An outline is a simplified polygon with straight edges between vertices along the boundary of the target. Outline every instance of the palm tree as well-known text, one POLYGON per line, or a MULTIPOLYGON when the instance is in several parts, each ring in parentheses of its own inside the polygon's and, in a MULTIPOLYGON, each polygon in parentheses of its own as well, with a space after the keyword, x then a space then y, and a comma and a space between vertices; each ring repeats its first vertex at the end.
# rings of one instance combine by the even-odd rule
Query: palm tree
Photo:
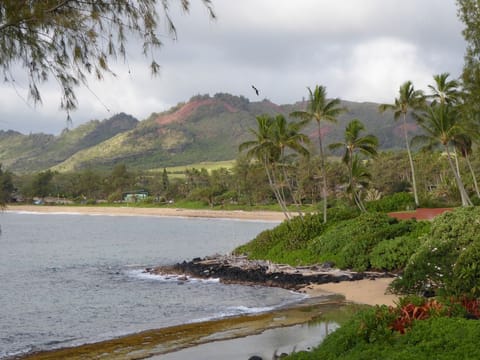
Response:
MULTIPOLYGON (((459 90, 460 83, 456 80, 448 80, 450 73, 441 73, 433 76, 435 84, 433 85, 428 85, 431 94, 426 97, 433 100, 432 101, 431 105, 442 104, 450 104, 454 105, 458 104, 461 98, 461 94, 459 90)), ((459 159, 457 153, 457 146, 454 146, 453 148, 455 164, 456 165, 457 173, 460 173, 459 159)))
POLYGON ((350 178, 350 182, 347 188, 347 191, 350 192, 355 203, 360 210, 361 211, 366 212, 366 209, 361 199, 360 195, 356 190, 358 187, 365 188, 367 187, 371 179, 371 175, 367 168, 363 164, 362 160, 359 158, 358 154, 354 154, 351 160, 350 178))
POLYGON ((438 103, 443 104, 447 103, 450 104, 455 104, 459 101, 460 97, 460 93, 458 89, 460 85, 457 80, 448 80, 450 73, 443 73, 432 76, 435 82, 435 85, 427 85, 431 92, 432 93, 426 97, 432 99, 434 104, 438 103))
MULTIPOLYGON (((281 176, 283 181, 290 193, 293 201, 299 210, 298 209, 298 214, 302 216, 300 209, 300 202, 297 198, 296 193, 290 180, 288 175, 287 168, 290 167, 291 160, 298 154, 305 157, 309 157, 309 152, 303 144, 307 144, 310 140, 307 135, 300 132, 300 131, 305 124, 304 122, 287 122, 286 118, 282 115, 277 115, 274 120, 274 142, 280 151, 280 155, 278 163, 279 171, 281 168, 281 176), (289 149, 290 153, 286 153, 289 149)), ((283 198, 285 198, 285 196, 282 192, 283 198)))
POLYGON ((478 183, 476 177, 476 175, 470 160, 470 156, 472 152, 472 144, 473 144, 471 136, 465 134, 457 135, 453 141, 454 146, 456 150, 456 154, 460 154, 464 158, 470 172, 477 197, 480 199, 480 192, 478 183))
POLYGON ((327 179, 325 163, 325 157, 322 142, 321 121, 337 122, 337 117, 346 110, 340 106, 340 99, 327 100, 326 91, 326 87, 317 85, 313 91, 309 88, 307 88, 309 93, 309 100, 307 108, 305 111, 295 111, 290 114, 293 117, 299 118, 307 122, 311 122, 313 120, 317 122, 318 130, 319 151, 320 159, 320 169, 323 182, 322 187, 323 209, 323 219, 326 224, 327 220, 327 179))
POLYGON ((246 154, 247 158, 257 160, 263 165, 271 188, 274 193, 275 197, 287 219, 289 218, 288 211, 277 189, 273 172, 273 165, 279 156, 278 148, 275 148, 273 137, 273 126, 274 128, 273 118, 266 115, 256 116, 257 125, 257 129, 249 128, 249 132, 254 136, 254 140, 246 141, 239 145, 239 151, 248 150, 246 154))
POLYGON ((257 129, 248 129, 256 139, 241 143, 238 150, 242 151, 247 150, 247 157, 256 159, 262 163, 265 169, 269 184, 279 204, 287 219, 291 218, 290 214, 287 208, 286 196, 284 190, 285 185, 291 188, 285 168, 285 163, 289 157, 285 150, 289 149, 304 156, 308 155, 308 151, 302 144, 308 141, 307 136, 298 132, 304 124, 300 123, 288 123, 283 115, 279 115, 274 118, 267 115, 257 116, 257 129))
POLYGON ((365 128, 362 122, 357 119, 355 119, 347 124, 344 136, 344 142, 333 143, 328 147, 331 149, 345 148, 344 154, 341 161, 347 166, 349 179, 348 182, 349 184, 347 190, 349 190, 352 194, 354 201, 361 211, 366 211, 360 196, 359 195, 356 190, 358 183, 356 185, 354 180, 358 177, 359 174, 365 173, 365 168, 361 168, 361 163, 357 155, 358 154, 362 154, 366 156, 374 156, 377 154, 378 140, 374 135, 369 134, 361 137, 360 134, 365 128))
POLYGON ((425 111, 417 116, 418 123, 425 132, 425 135, 416 136, 415 140, 422 140, 428 142, 428 148, 438 144, 442 145, 446 153, 451 170, 453 172, 457 186, 461 196, 462 206, 471 206, 473 205, 465 189, 463 182, 459 173, 456 169, 453 162, 453 157, 450 148, 463 133, 462 128, 457 120, 457 109, 453 106, 447 103, 440 103, 427 107, 425 111))
POLYGON ((403 127, 404 135, 410 166, 415 203, 418 208, 419 202, 416 181, 414 164, 410 148, 407 125, 406 116, 409 111, 421 109, 425 103, 425 96, 421 90, 415 90, 411 81, 407 81, 399 87, 399 97, 395 99, 394 104, 381 104, 378 111, 382 112, 389 110, 394 112, 394 119, 396 120, 401 117, 403 118, 403 127))

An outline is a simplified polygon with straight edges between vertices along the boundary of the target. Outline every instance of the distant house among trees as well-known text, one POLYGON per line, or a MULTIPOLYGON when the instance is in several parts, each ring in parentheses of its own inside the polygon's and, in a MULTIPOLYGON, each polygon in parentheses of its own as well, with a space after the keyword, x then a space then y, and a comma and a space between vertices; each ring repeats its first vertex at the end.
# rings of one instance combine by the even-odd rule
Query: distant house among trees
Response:
POLYGON ((148 196, 148 191, 144 190, 135 190, 137 191, 132 191, 124 192, 122 197, 124 202, 134 202, 141 201, 145 200, 148 196))

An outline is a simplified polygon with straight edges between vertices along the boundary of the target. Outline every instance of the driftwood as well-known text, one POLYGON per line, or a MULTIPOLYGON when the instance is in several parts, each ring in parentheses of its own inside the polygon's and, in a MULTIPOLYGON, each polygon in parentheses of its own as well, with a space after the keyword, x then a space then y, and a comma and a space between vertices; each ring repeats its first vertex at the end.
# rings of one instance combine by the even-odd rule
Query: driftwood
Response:
POLYGON ((293 267, 289 265, 277 264, 262 260, 249 260, 246 256, 216 255, 203 258, 197 258, 170 266, 162 266, 145 270, 154 274, 169 275, 173 274, 205 279, 212 278, 219 278, 221 282, 252 285, 274 286, 288 289, 297 290, 311 284, 322 284, 332 282, 348 281, 386 277, 394 277, 389 273, 367 272, 357 272, 346 270, 335 269, 329 263, 306 266, 293 267))

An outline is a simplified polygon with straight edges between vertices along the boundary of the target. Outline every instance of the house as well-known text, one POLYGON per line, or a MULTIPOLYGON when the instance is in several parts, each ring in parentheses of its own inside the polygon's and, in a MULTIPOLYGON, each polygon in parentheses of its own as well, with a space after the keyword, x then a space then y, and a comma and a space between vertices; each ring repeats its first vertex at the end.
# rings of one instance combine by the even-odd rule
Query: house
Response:
POLYGON ((145 200, 148 196, 148 192, 145 190, 135 190, 137 191, 133 191, 123 192, 122 197, 123 201, 128 202, 134 202, 141 201, 145 200))

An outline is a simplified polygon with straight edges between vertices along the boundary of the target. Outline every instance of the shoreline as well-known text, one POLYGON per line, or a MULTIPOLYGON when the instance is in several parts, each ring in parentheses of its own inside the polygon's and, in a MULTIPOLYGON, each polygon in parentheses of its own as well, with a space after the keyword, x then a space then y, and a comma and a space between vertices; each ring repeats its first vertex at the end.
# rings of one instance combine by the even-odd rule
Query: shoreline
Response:
MULTIPOLYGON (((286 327, 308 322, 306 319, 300 320, 295 316, 292 322, 279 323, 279 319, 284 319, 284 312, 298 311, 303 305, 298 304, 289 309, 278 309, 268 313, 215 320, 202 323, 183 324, 178 327, 182 335, 175 335, 169 349, 165 348, 165 332, 177 327, 151 330, 92 344, 85 344, 78 347, 26 354, 15 358, 54 359, 66 354, 73 359, 84 351, 92 351, 101 354, 110 353, 114 360, 120 348, 127 353, 131 351, 151 356, 175 352, 220 340, 227 342, 261 333, 269 329, 280 327, 286 327), (181 345, 176 338, 184 336, 184 329, 195 327, 207 324, 211 332, 181 345), (242 333, 236 333, 237 321, 253 321, 257 324, 253 332, 251 325, 245 325, 249 330, 242 333), (212 324, 225 324, 224 328, 218 328, 212 324), (271 320, 257 322, 253 319, 265 319, 271 320), (151 341, 153 335, 157 340, 151 341)), ((390 274, 374 273, 363 273, 361 274, 318 266, 285 269, 285 265, 270 264, 289 277, 296 278, 303 275, 297 273, 305 271, 312 277, 312 269, 321 273, 319 278, 308 278, 306 282, 299 281, 295 282, 288 280, 284 286, 276 281, 266 282, 254 277, 251 281, 245 281, 243 284, 281 287, 307 294, 306 302, 315 307, 322 303, 321 299, 330 299, 330 306, 350 303, 372 305, 394 305, 399 297, 385 294, 389 284, 393 279, 390 274)), ((6 212, 16 212, 58 214, 100 215, 113 216, 143 216, 209 218, 281 222, 284 218, 284 214, 266 211, 256 212, 209 210, 196 210, 164 208, 98 207, 15 205, 7 207, 6 212)), ((196 330, 191 330, 195 338, 199 335, 196 330)), ((243 283, 233 278, 232 282, 243 283)))
MULTIPOLYGON (((265 221, 280 222, 286 219, 282 212, 267 211, 252 211, 252 212, 237 210, 233 211, 221 210, 195 210, 175 208, 149 208, 127 207, 106 207, 72 206, 56 205, 58 206, 40 205, 11 205, 6 208, 5 212, 30 212, 35 213, 58 214, 68 213, 69 214, 92 215, 119 216, 147 216, 170 217, 203 218, 231 219, 242 220, 265 221)), ((369 280, 354 280, 334 282, 319 284, 309 284, 296 290, 302 292, 312 297, 322 295, 326 292, 331 293, 340 294, 344 296, 346 301, 362 304, 373 305, 394 305, 398 298, 394 295, 384 294, 393 278, 386 278, 375 281, 369 280)))
MULTIPOLYGON (((323 294, 323 296, 312 298, 308 298, 297 303, 283 306, 267 312, 247 314, 176 325, 162 328, 147 330, 93 343, 87 343, 76 346, 33 352, 16 356, 10 359, 52 360, 57 359, 65 359, 80 360, 88 358, 101 358, 107 360, 148 358, 161 359, 168 353, 175 357, 175 353, 212 343, 224 342, 228 343, 237 339, 260 335, 267 331, 317 323, 320 319, 334 311, 340 311, 348 305, 339 296, 331 294, 323 294)), ((250 349, 254 352, 258 349, 250 349)), ((329 322, 331 320, 321 320, 329 322)))
POLYGON ((11 205, 6 208, 5 212, 23 212, 42 213, 59 214, 66 213, 70 214, 91 215, 122 216, 146 216, 169 217, 206 218, 247 220, 280 222, 286 219, 282 212, 269 211, 255 211, 231 210, 213 210, 203 209, 199 210, 176 208, 152 208, 130 207, 126 206, 118 207, 83 206, 45 205, 11 205))
POLYGON ((395 277, 393 274, 377 272, 356 272, 338 269, 323 265, 317 265, 297 267, 286 265, 275 264, 268 261, 258 260, 248 260, 246 256, 224 255, 215 255, 183 262, 168 266, 161 266, 145 269, 145 272, 156 275, 169 276, 174 275, 187 281, 189 277, 206 279, 211 278, 219 278, 221 282, 227 284, 254 285, 277 287, 306 294, 312 298, 332 294, 343 296, 347 302, 374 306, 379 305, 393 306, 398 302, 399 296, 387 293, 388 287, 395 277))

